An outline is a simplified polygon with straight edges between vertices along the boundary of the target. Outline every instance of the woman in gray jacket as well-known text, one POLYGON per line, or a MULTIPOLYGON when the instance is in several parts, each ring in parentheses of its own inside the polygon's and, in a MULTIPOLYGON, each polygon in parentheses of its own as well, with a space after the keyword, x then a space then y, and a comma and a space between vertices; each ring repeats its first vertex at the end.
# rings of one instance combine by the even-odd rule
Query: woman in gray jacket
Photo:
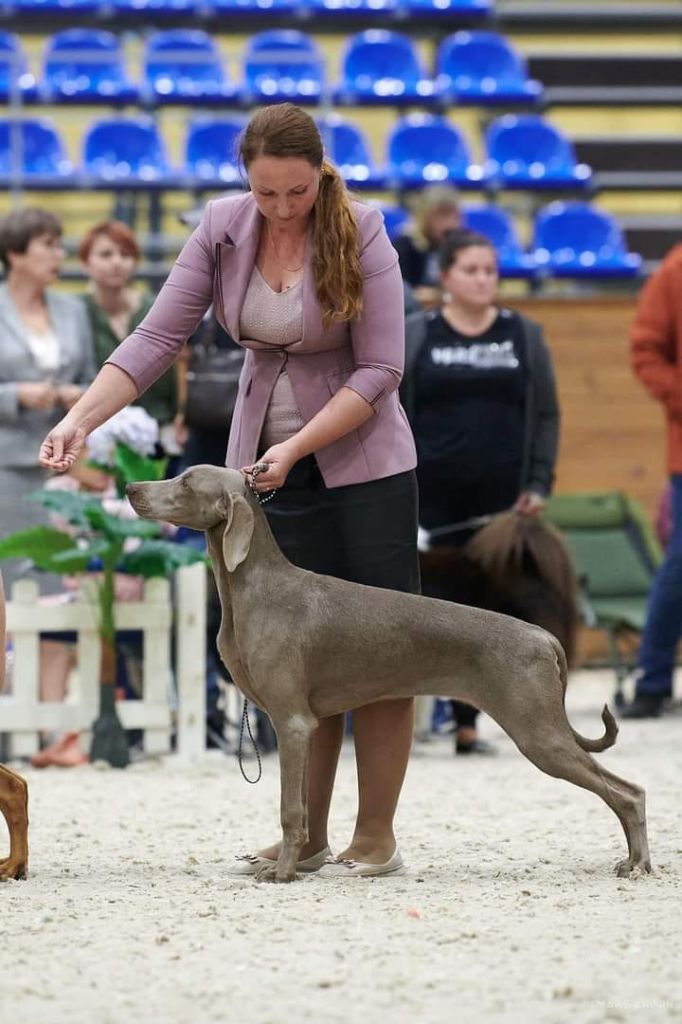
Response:
MULTIPOLYGON (((95 373, 91 334, 84 307, 78 299, 49 289, 58 277, 63 257, 61 224, 53 214, 38 208, 24 208, 12 212, 0 221, 0 259, 5 269, 5 279, 0 288, 0 536, 45 521, 44 511, 40 505, 23 500, 28 493, 41 487, 47 475, 38 465, 39 447, 44 436, 77 400, 95 373)), ((21 566, 7 562, 3 567, 7 588, 20 572, 21 566)))

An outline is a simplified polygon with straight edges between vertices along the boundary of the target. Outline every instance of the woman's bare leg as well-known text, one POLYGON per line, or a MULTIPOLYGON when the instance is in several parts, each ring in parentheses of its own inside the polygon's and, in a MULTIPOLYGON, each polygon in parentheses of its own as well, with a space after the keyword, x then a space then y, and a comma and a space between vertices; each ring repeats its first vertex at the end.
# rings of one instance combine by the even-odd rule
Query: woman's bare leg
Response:
POLYGON ((414 719, 414 701, 410 698, 383 701, 355 710, 353 714, 353 729, 358 776, 359 807, 353 838, 341 857, 368 863, 384 863, 393 855, 396 845, 393 822, 412 746, 414 719))
POLYGON ((59 641, 41 640, 40 645, 40 694, 41 700, 51 702, 60 702, 65 699, 69 674, 75 663, 74 652, 70 646, 59 641))

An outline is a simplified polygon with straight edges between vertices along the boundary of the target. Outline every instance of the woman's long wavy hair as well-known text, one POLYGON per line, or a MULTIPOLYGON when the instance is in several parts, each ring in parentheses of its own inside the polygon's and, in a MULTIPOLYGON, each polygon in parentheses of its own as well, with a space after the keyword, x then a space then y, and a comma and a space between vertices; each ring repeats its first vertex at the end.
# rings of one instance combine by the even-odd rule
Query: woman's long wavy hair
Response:
POLYGON ((360 257, 360 236, 348 191, 338 171, 324 156, 322 139, 313 118, 290 102, 264 107, 255 114, 239 138, 239 156, 246 171, 258 156, 303 158, 321 172, 319 193, 313 209, 314 231, 314 248, 313 267, 317 296, 323 311, 323 324, 326 329, 331 323, 356 319, 362 311, 363 276, 360 257))

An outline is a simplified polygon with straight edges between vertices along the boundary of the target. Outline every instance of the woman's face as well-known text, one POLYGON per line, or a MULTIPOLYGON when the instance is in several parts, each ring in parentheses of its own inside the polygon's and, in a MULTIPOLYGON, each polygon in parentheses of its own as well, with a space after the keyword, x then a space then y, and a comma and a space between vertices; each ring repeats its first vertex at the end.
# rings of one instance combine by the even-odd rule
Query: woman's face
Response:
POLYGON ((493 249, 482 245, 474 245, 459 251, 450 267, 440 275, 443 290, 451 296, 452 300, 466 306, 483 309, 493 304, 496 300, 499 276, 496 255, 493 249))
POLYGON ((11 272, 14 276, 19 276, 32 282, 42 288, 48 287, 57 280, 64 255, 64 251, 60 237, 49 234, 42 234, 31 239, 25 253, 10 253, 9 257, 11 272))
POLYGON ((455 230, 461 226, 461 218, 459 210, 453 206, 446 206, 433 210, 427 219, 424 230, 429 240, 434 246, 438 246, 440 243, 449 232, 455 230))
POLYGON ((255 201, 262 215, 274 224, 280 226, 292 226, 305 224, 312 210, 318 194, 320 181, 320 170, 309 163, 306 159, 295 157, 281 157, 259 156, 248 166, 248 178, 255 201))
POLYGON ((122 289, 128 284, 135 271, 137 260, 133 254, 123 248, 106 234, 102 234, 95 237, 84 265, 91 282, 96 285, 112 289, 122 289))

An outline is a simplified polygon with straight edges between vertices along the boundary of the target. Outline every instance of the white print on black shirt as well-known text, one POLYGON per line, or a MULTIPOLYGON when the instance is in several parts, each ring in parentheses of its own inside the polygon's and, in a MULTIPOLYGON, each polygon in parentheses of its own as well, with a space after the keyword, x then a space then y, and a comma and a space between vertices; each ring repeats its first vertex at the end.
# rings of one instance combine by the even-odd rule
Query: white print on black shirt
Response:
POLYGON ((519 367, 519 362, 512 340, 506 340, 500 343, 476 343, 469 345, 462 345, 442 347, 432 347, 431 352, 431 359, 434 364, 444 366, 462 365, 480 369, 515 369, 519 367))

